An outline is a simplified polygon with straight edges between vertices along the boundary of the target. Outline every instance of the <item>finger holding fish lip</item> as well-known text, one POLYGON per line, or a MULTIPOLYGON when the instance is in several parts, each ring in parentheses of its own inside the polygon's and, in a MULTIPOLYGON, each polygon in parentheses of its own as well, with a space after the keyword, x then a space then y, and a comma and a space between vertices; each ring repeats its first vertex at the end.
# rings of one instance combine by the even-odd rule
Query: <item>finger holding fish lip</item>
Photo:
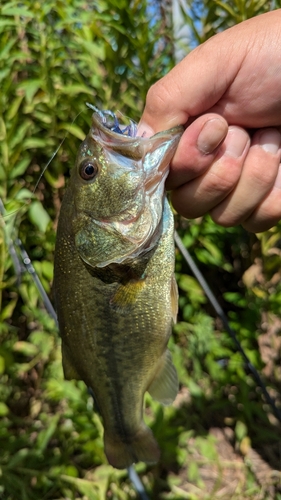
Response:
POLYGON ((224 141, 228 131, 228 124, 221 116, 214 114, 207 114, 198 118, 184 131, 170 166, 170 172, 165 186, 169 190, 175 189, 201 175, 210 167, 217 154, 219 145, 224 141))
POLYGON ((189 182, 186 182, 174 190, 171 196, 172 202, 176 210, 182 215, 188 218, 195 218, 203 215, 220 203, 235 187, 240 177, 243 168, 243 164, 250 146, 250 138, 246 131, 239 127, 232 126, 228 128, 227 135, 223 142, 214 152, 207 156, 206 163, 202 169, 201 175, 193 176, 189 182))

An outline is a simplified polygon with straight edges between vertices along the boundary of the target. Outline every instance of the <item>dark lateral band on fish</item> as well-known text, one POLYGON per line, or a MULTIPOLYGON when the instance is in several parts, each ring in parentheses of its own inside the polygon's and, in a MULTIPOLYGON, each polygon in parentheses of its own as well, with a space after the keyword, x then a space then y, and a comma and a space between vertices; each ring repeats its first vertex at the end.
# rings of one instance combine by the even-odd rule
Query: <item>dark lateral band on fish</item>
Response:
POLYGON ((138 461, 153 463, 159 459, 159 449, 151 430, 143 423, 143 400, 145 391, 164 404, 171 404, 178 391, 177 377, 167 345, 177 313, 177 289, 174 277, 174 241, 173 216, 164 192, 164 185, 169 165, 183 130, 181 126, 145 139, 136 135, 136 124, 122 126, 114 112, 98 110, 95 106, 88 105, 93 111, 91 130, 82 143, 63 200, 58 227, 55 260, 54 292, 62 341, 63 366, 65 377, 82 379, 92 391, 103 420, 105 452, 110 463, 117 468, 125 468, 138 461))

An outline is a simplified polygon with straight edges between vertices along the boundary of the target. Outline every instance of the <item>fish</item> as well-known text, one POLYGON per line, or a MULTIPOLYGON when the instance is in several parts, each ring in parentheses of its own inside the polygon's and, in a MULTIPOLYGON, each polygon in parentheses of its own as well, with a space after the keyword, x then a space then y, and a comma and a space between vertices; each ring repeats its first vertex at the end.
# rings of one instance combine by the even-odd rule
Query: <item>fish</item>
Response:
POLYGON ((62 364, 65 378, 83 380, 93 396, 103 422, 105 455, 113 467, 122 469, 140 461, 150 464, 158 462, 160 455, 159 446, 151 430, 143 421, 144 396, 146 391, 156 400, 165 405, 171 404, 178 393, 178 378, 167 344, 177 315, 178 295, 174 272, 174 226, 173 215, 166 196, 164 187, 170 164, 183 130, 181 125, 147 138, 137 136, 135 124, 121 125, 116 114, 110 111, 102 111, 89 104, 93 111, 91 129, 81 145, 62 202, 57 230, 54 265, 54 296, 62 344, 62 364))

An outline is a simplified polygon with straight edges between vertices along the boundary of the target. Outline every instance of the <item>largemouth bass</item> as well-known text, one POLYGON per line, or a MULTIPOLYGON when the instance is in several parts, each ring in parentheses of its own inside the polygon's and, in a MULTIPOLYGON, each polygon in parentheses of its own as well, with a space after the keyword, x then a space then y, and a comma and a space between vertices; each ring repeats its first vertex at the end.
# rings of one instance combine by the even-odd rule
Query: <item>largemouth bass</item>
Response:
POLYGON ((54 293, 62 342, 62 355, 64 375, 68 379, 82 379, 92 391, 103 420, 105 453, 110 464, 117 468, 125 468, 138 461, 153 463, 159 460, 159 447, 151 431, 143 422, 143 403, 145 390, 163 404, 170 404, 178 392, 178 380, 167 345, 177 313, 177 288, 174 276, 174 241, 173 216, 164 192, 164 184, 170 162, 182 133, 182 127, 176 127, 148 138, 135 136, 135 129, 132 125, 122 129, 114 113, 97 111, 93 114, 90 132, 82 143, 63 199, 58 226, 55 259, 54 293))

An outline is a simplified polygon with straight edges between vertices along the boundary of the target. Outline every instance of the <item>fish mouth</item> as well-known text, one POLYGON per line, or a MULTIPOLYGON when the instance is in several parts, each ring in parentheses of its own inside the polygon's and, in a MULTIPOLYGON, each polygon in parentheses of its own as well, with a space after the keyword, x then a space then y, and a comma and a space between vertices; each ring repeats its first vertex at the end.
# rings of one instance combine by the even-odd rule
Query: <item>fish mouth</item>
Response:
POLYGON ((120 123, 119 118, 126 119, 123 114, 119 112, 115 113, 109 110, 100 110, 96 107, 90 103, 86 103, 87 107, 94 111, 93 120, 95 119, 99 122, 96 125, 100 124, 109 131, 115 134, 121 135, 128 138, 135 138, 137 135, 137 124, 133 120, 129 119, 129 124, 127 125, 120 123))
POLYGON ((171 149, 175 150, 184 129, 182 125, 176 126, 168 130, 160 132, 150 137, 142 136, 137 135, 138 125, 132 120, 127 118, 120 112, 114 113, 109 110, 101 110, 89 103, 86 103, 87 107, 94 111, 92 115, 92 126, 90 132, 91 137, 101 143, 103 147, 108 148, 121 154, 128 158, 139 160, 143 158, 148 153, 167 141, 171 149), (128 124, 122 124, 119 120, 127 120, 128 124), (171 143, 175 143, 173 149, 171 143))

